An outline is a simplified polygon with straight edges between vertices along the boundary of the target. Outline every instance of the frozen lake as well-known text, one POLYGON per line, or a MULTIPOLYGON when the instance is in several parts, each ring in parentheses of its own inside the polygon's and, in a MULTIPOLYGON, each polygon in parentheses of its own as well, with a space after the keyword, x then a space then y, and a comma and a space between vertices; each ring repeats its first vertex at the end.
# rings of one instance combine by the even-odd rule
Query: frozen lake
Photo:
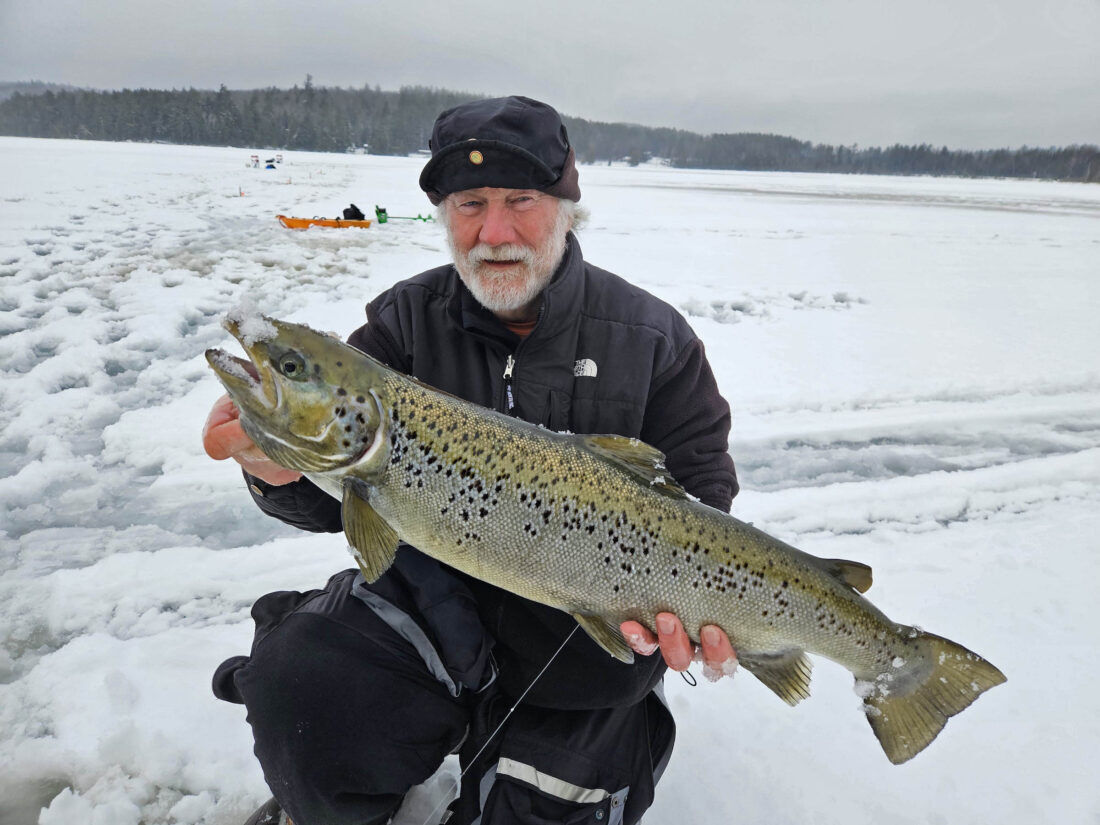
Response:
MULTIPOLYGON (((844 669, 818 658, 811 698, 792 711, 746 673, 716 685, 665 679, 679 725, 677 749, 646 823, 1059 823, 1100 822, 1094 766, 1100 758, 1096 601, 1100 551, 1100 186, 1047 182, 868 177, 584 166, 580 184, 592 219, 578 234, 587 259, 626 277, 680 308, 700 335, 735 417, 730 446, 744 487, 733 513, 812 554, 861 560, 876 569, 871 599, 893 618, 950 637, 992 660, 1009 679, 952 722, 925 753, 897 768, 882 757, 844 669)), ((393 282, 446 261, 443 232, 432 223, 396 220, 364 230, 288 231, 273 215, 336 216, 352 200, 369 215, 376 203, 398 216, 428 212, 415 159, 292 153, 274 170, 248 168, 246 149, 0 138, 0 825, 198 825, 236 825, 267 796, 242 708, 215 701, 208 686, 215 665, 250 646, 250 604, 265 591, 314 588, 351 562, 341 537, 297 534, 254 509, 234 465, 210 462, 198 444, 202 420, 220 390, 201 353, 229 342, 219 317, 243 297, 268 314, 346 333, 363 321, 363 303, 393 282)), ((427 811, 416 808, 400 821, 419 825, 427 811)))

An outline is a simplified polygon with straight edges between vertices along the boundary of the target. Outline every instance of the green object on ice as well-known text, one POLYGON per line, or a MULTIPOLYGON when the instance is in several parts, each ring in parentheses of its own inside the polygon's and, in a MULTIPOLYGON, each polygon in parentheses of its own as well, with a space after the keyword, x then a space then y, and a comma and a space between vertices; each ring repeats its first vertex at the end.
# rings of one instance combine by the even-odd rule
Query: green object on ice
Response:
POLYGON ((376 219, 379 224, 387 223, 390 219, 407 220, 434 221, 433 215, 422 215, 418 213, 416 216, 393 216, 388 214, 386 208, 376 205, 375 208, 376 219))

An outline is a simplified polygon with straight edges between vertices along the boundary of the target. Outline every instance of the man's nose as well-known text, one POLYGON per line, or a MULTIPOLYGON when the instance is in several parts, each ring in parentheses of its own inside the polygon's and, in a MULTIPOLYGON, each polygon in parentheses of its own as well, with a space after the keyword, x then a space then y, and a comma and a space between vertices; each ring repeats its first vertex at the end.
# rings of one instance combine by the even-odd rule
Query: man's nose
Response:
POLYGON ((478 237, 479 242, 485 243, 491 246, 497 246, 507 243, 517 243, 518 239, 514 224, 514 217, 506 204, 498 202, 491 202, 486 206, 484 217, 478 237))

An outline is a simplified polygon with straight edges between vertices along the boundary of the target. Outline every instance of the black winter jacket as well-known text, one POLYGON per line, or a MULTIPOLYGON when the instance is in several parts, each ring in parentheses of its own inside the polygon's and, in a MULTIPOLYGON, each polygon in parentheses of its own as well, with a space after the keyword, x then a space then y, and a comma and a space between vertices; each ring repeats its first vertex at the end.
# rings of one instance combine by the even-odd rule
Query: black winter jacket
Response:
MULTIPOLYGON (((368 323, 351 334, 348 342, 392 367, 450 393, 558 431, 613 434, 639 438, 666 453, 666 467, 687 491, 711 506, 727 511, 738 488, 733 463, 727 452, 730 417, 729 406, 719 394, 701 342, 676 310, 627 281, 584 262, 576 237, 571 234, 563 262, 545 291, 537 325, 522 341, 473 299, 449 264, 394 285, 367 306, 368 323)), ((453 579, 453 591, 473 594, 482 622, 494 639, 501 688, 514 697, 523 692, 572 629, 575 621, 565 613, 527 600, 433 563, 437 575, 453 579)), ((640 657, 630 667, 612 659, 585 635, 577 633, 528 695, 527 703, 558 708, 598 708, 639 702, 656 684, 665 670, 660 656, 640 657)), ((276 488, 250 477, 256 502, 264 511, 304 530, 341 531, 340 504, 306 480, 276 488)), ((415 565, 402 563, 402 552, 380 582, 389 590, 420 590, 408 575, 424 576, 426 569, 421 553, 415 565)), ((449 627, 428 627, 445 649, 449 627)))

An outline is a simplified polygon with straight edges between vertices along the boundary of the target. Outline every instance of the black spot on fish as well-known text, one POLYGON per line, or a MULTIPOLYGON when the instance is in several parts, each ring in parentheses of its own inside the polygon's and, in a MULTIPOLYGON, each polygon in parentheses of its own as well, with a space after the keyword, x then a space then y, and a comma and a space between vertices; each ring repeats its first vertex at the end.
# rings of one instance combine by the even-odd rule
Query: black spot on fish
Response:
POLYGON ((365 401, 365 397, 361 395, 356 396, 356 401, 359 403, 364 403, 365 401))
POLYGON ((336 390, 337 395, 342 396, 347 396, 347 390, 341 387, 336 390))

